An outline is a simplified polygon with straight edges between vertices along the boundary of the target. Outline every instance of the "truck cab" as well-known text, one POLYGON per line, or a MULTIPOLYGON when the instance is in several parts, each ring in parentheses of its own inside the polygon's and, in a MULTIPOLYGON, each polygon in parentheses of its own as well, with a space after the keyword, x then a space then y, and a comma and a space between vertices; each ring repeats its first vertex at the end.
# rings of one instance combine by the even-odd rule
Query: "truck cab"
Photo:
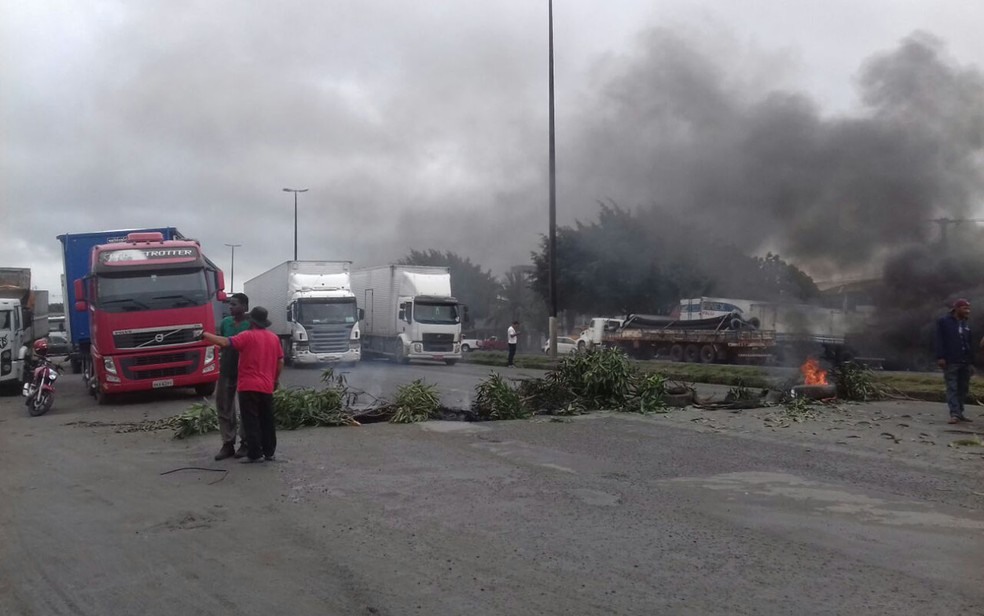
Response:
POLYGON ((31 291, 31 273, 29 268, 0 268, 0 387, 19 390, 31 360, 31 347, 34 341, 45 337, 48 332, 48 298, 47 291, 31 291))
POLYGON ((288 307, 287 318, 290 325, 290 347, 287 355, 293 363, 312 364, 324 362, 354 364, 361 360, 360 331, 359 327, 360 311, 356 304, 356 299, 349 289, 339 289, 335 291, 296 291, 288 307))
POLYGON ((197 339, 202 331, 215 331, 215 301, 225 300, 223 276, 204 256, 197 242, 190 240, 165 240, 160 232, 129 233, 125 242, 94 246, 92 250, 89 274, 74 282, 75 311, 88 313, 91 335, 90 356, 85 363, 84 377, 93 393, 102 405, 115 393, 177 387, 193 387, 199 395, 211 395, 219 377, 216 347, 197 339))

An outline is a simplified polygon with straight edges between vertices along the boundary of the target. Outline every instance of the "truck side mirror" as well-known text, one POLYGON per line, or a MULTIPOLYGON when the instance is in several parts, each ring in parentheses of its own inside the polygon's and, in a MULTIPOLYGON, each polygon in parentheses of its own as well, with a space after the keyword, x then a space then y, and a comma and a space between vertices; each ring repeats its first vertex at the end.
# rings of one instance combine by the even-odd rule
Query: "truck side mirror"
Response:
POLYGON ((217 271, 217 290, 216 297, 218 301, 223 302, 227 301, 228 297, 224 289, 225 284, 224 279, 224 273, 221 271, 217 271))
POLYGON ((358 320, 360 321, 364 320, 365 316, 365 312, 363 308, 359 308, 358 311, 358 320))
POLYGON ((471 322, 468 305, 463 304, 461 305, 463 316, 461 320, 466 324, 471 322))
POLYGON ((400 304, 399 308, 398 317, 399 320, 404 321, 406 320, 406 304, 400 304))
POLYGON ((289 322, 293 322, 293 314, 292 316, 293 309, 292 311, 293 306, 289 305, 286 309, 286 321, 289 322))
POLYGON ((85 299, 85 294, 84 279, 76 279, 73 284, 73 288, 76 299, 74 309, 79 312, 84 312, 88 309, 88 305, 85 299))

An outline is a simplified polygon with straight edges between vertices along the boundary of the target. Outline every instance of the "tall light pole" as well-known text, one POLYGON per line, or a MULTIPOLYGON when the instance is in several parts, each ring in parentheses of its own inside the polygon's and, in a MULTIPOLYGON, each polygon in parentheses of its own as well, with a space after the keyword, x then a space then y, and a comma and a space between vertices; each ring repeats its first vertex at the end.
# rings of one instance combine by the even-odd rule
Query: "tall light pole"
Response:
POLYGON ((231 256, 230 279, 230 292, 234 292, 234 273, 235 255, 235 251, 236 247, 242 246, 242 244, 235 244, 225 243, 225 245, 231 248, 231 256))
POLYGON ((293 259, 297 261, 297 240, 298 230, 297 221, 298 217, 297 204, 297 194, 300 193, 306 192, 310 189, 305 188, 301 189, 283 188, 283 192, 290 192, 294 193, 294 254, 293 259))
POLYGON ((554 86, 554 60, 552 0, 548 0, 549 56, 549 204, 549 261, 550 314, 548 327, 549 335, 549 357, 557 358, 557 310, 556 239, 556 170, 555 137, 554 86))

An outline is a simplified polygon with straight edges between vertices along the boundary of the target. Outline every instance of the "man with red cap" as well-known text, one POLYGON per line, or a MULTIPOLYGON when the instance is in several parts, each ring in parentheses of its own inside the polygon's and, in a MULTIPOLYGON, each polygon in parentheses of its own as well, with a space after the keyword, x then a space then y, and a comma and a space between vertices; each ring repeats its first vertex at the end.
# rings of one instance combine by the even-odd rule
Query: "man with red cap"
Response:
POLYGON ((937 321, 935 343, 938 365, 943 369, 946 388, 946 398, 949 410, 949 424, 972 421, 964 415, 964 403, 968 395, 971 370, 974 360, 974 348, 969 324, 970 304, 967 299, 957 299, 952 305, 950 312, 937 321))

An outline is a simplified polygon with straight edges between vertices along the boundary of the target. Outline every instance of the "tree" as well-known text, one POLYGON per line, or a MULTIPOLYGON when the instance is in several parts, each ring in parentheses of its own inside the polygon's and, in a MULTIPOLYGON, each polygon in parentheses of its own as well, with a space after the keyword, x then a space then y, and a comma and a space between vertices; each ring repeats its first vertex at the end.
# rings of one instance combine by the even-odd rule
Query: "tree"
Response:
MULTIPOLYGON (((770 253, 764 258, 750 257, 735 246, 689 224, 653 210, 636 215, 613 204, 601 204, 597 222, 559 228, 557 234, 557 288, 562 308, 581 314, 612 315, 631 313, 667 313, 681 298, 716 295, 766 301, 780 299, 802 301, 818 294, 814 283, 805 273, 770 253)), ((549 299, 548 242, 542 238, 539 252, 532 255, 534 266, 533 287, 544 300, 549 299)))

